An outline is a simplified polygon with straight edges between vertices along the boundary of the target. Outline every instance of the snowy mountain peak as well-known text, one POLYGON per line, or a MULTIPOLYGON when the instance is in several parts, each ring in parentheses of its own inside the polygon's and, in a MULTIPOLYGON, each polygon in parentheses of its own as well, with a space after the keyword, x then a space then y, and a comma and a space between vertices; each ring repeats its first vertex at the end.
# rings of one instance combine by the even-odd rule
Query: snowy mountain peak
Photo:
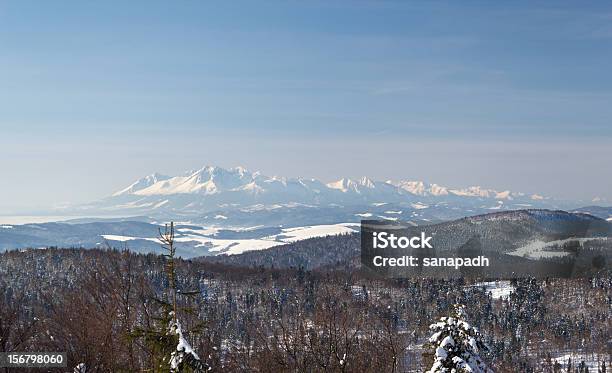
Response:
POLYGON ((488 189, 484 189, 479 186, 472 186, 467 188, 461 189, 456 189, 450 190, 451 193, 459 196, 476 197, 489 198, 497 194, 497 192, 493 190, 488 189))
POLYGON ((339 190, 343 192, 345 192, 347 191, 348 181, 344 178, 337 181, 328 183, 326 185, 328 188, 333 189, 339 190))
POLYGON ((437 184, 431 184, 430 191, 432 195, 437 196, 443 196, 448 195, 448 189, 445 187, 441 186, 437 184))
POLYGON ((358 186, 359 184, 352 180, 347 178, 342 178, 340 180, 326 184, 328 188, 338 190, 344 193, 351 191, 354 192, 359 193, 359 189, 358 186))
POLYGON ((343 178, 326 184, 316 179, 278 177, 269 177, 258 172, 251 172, 243 167, 225 168, 213 166, 207 166, 173 177, 153 174, 138 180, 129 186, 103 201, 106 211, 116 211, 127 208, 132 212, 144 213, 155 206, 156 211, 162 210, 192 214, 200 214, 209 209, 258 205, 262 204, 271 206, 299 204, 306 206, 356 206, 383 202, 401 204, 418 210, 450 205, 462 205, 482 209, 504 209, 518 206, 522 208, 532 206, 555 206, 554 200, 536 195, 527 195, 506 190, 498 191, 477 186, 453 189, 443 186, 416 180, 407 180, 379 182, 365 176, 358 179, 343 178))
POLYGON ((367 188, 375 188, 375 183, 369 178, 365 176, 364 176, 358 180, 359 185, 363 186, 367 188))
POLYGON ((136 181, 127 187, 113 194, 113 196, 117 196, 129 194, 133 194, 136 192, 146 188, 158 182, 169 179, 169 176, 162 175, 158 173, 153 173, 142 178, 136 181))
MULTIPOLYGON (((423 181, 405 180, 377 183, 365 175, 357 180, 345 178, 325 184, 315 179, 307 179, 301 178, 289 179, 277 176, 268 177, 257 172, 251 173, 245 168, 240 166, 227 169, 215 166, 205 166, 197 170, 189 171, 182 176, 170 177, 155 173, 138 180, 129 186, 113 195, 117 196, 130 194, 144 196, 180 194, 201 194, 208 195, 231 191, 242 191, 259 194, 269 191, 279 192, 290 189, 294 192, 301 192, 308 191, 317 193, 338 191, 347 194, 377 193, 377 185, 388 186, 399 195, 410 195, 426 197, 442 197, 447 196, 468 197, 501 200, 511 200, 515 197, 523 195, 507 191, 497 191, 476 186, 460 189, 452 189, 436 184, 427 184, 423 181)), ((529 200, 540 200, 544 198, 538 195, 531 195, 529 200)), ((388 193, 388 188, 382 188, 388 193)))
POLYGON ((424 196, 429 194, 429 190, 425 186, 424 182, 420 181, 401 181, 397 182, 392 182, 390 183, 400 189, 408 192, 415 195, 424 196))
POLYGON ((407 180, 405 181, 400 181, 396 182, 392 181, 387 181, 387 184, 392 185, 396 187, 403 192, 407 192, 414 195, 421 196, 447 196, 449 192, 448 188, 437 184, 427 184, 422 181, 411 181, 407 180))
POLYGON ((247 174, 250 172, 244 167, 240 166, 236 166, 236 167, 230 169, 231 172, 234 172, 242 176, 247 174))
POLYGON ((115 194, 114 196, 121 194, 133 194, 142 196, 161 195, 184 194, 203 194, 207 195, 214 194, 227 190, 235 189, 248 184, 253 181, 253 176, 245 169, 241 167, 233 168, 228 170, 220 167, 212 166, 205 166, 197 170, 188 171, 182 176, 171 177, 151 176, 141 179, 127 188, 115 194))

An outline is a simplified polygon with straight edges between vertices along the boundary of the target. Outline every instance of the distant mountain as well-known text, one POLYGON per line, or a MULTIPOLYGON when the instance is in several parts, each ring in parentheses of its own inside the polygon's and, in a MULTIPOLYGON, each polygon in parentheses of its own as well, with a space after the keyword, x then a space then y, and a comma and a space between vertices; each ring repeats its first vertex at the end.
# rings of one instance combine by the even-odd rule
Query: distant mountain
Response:
MULTIPOLYGON (((585 253, 578 264, 571 268, 572 272, 582 270, 584 263, 590 264, 593 253, 603 251, 607 257, 608 268, 612 257, 612 224, 604 220, 587 214, 558 211, 530 209, 492 213, 474 216, 436 224, 407 228, 416 234, 425 231, 434 237, 435 248, 438 255, 450 254, 459 250, 467 243, 477 240, 479 251, 499 262, 510 263, 520 268, 542 258, 548 259, 557 257, 566 261, 569 256, 574 257, 578 254, 585 253)), ((314 238, 260 251, 252 251, 230 256, 222 255, 214 257, 201 258, 205 260, 240 266, 289 267, 303 267, 309 269, 333 266, 359 266, 360 244, 359 234, 314 238)))
POLYGON ((403 219, 447 220, 491 211, 536 208, 569 209, 578 207, 579 203, 557 200, 535 194, 530 195, 506 190, 501 191, 475 186, 464 188, 452 188, 420 181, 398 180, 376 181, 366 177, 358 179, 342 178, 328 184, 316 179, 300 178, 271 177, 239 167, 227 169, 211 166, 207 166, 175 177, 153 174, 140 179, 123 189, 99 201, 69 209, 63 213, 84 216, 98 215, 145 216, 160 220, 182 220, 199 224, 233 226, 268 225, 280 224, 292 226, 346 222, 355 222, 368 217, 392 220, 403 219))
POLYGON ((236 255, 225 255, 201 257, 196 260, 221 263, 241 267, 290 268, 302 268, 311 270, 326 267, 337 267, 342 266, 359 267, 360 243, 359 233, 354 234, 340 235, 311 238, 293 243, 275 247, 260 251, 250 251, 236 255))
MULTIPOLYGON (((117 238, 124 237, 136 237, 155 238, 158 233, 158 226, 146 222, 126 221, 110 222, 64 223, 47 223, 16 225, 0 225, 0 251, 11 249, 53 247, 76 248, 86 248, 105 247, 107 241, 104 236, 117 238)), ((144 252, 154 252, 159 250, 159 244, 153 240, 140 239, 136 241, 130 241, 129 246, 133 251, 144 252)), ((110 240, 110 245, 118 248, 123 247, 124 242, 110 240)))
POLYGON ((170 178, 170 177, 156 173, 146 176, 136 181, 124 189, 113 194, 114 197, 126 194, 135 194, 140 191, 149 187, 161 181, 164 181, 170 178))
MULTIPOLYGON (((359 253, 359 224, 351 223, 308 225, 295 227, 259 225, 247 228, 228 228, 179 223, 175 225, 178 255, 184 258, 208 256, 217 256, 217 261, 236 265, 291 266, 311 268, 340 265, 357 265, 356 257, 359 253)), ((452 252, 459 245, 477 237, 484 252, 527 259, 561 251, 569 244, 585 244, 581 239, 586 237, 607 238, 612 236, 612 223, 585 213, 530 209, 526 210, 504 211, 436 223, 419 220, 396 222, 419 234, 422 230, 435 235, 436 250, 452 252)), ((74 220, 70 222, 15 225, 0 225, 0 250, 48 247, 82 247, 86 248, 105 247, 126 248, 138 252, 162 252, 157 236, 160 225, 149 221, 130 221, 119 219, 110 219, 106 221, 74 220)), ((603 242, 612 244, 612 240, 603 242)))
MULTIPOLYGON (((67 222, 62 222, 16 225, 0 225, 0 251, 16 249, 54 247, 71 248, 96 248, 103 247, 126 248, 136 252, 146 253, 150 252, 161 253, 162 249, 158 239, 160 225, 144 221, 129 221, 118 219, 110 219, 103 221, 92 221, 88 219, 80 219, 67 222)), ((308 238, 357 232, 358 228, 355 224, 333 224, 285 228, 277 226, 269 227, 253 227, 246 229, 232 229, 214 228, 178 223, 175 227, 177 255, 186 258, 209 255, 228 254, 236 254, 251 250, 261 250, 308 238)))
POLYGON ((608 207, 594 206, 585 206, 587 207, 583 207, 573 210, 573 212, 576 212, 587 213, 609 221, 612 221, 612 206, 608 207))

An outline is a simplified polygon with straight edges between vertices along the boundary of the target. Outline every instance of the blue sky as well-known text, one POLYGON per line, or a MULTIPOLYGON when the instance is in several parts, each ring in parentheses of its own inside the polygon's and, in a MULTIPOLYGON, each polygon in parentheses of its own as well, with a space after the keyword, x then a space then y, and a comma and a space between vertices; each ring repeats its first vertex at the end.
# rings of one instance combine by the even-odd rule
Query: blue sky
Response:
POLYGON ((13 212, 66 202, 82 202, 104 196, 153 170, 171 174, 207 164, 227 166, 243 165, 269 174, 313 176, 328 181, 336 177, 368 175, 380 179, 422 179, 452 186, 477 184, 494 188, 542 193, 561 198, 612 198, 612 141, 612 6, 603 2, 402 2, 387 1, 81 2, 0 2, 0 147, 5 163, 3 181, 0 185, 0 208, 13 212))

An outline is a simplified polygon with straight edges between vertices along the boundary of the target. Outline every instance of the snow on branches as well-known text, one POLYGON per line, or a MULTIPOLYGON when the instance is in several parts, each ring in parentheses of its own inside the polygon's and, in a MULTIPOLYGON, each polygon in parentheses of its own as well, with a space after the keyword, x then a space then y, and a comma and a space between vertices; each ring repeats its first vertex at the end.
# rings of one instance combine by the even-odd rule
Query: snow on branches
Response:
POLYGON ((170 364, 171 372, 179 372, 184 363, 190 361, 195 361, 199 362, 200 358, 183 335, 180 323, 177 319, 176 321, 172 320, 169 326, 169 332, 171 335, 174 334, 178 337, 178 342, 175 351, 172 352, 170 356, 170 364))
POLYGON ((439 321, 430 325, 430 329, 433 333, 429 340, 428 346, 433 350, 434 356, 434 361, 432 367, 427 373, 461 373, 465 372, 476 373, 492 373, 493 371, 487 367, 484 361, 479 354, 488 350, 478 329, 466 322, 465 306, 456 304, 454 307, 453 315, 449 317, 441 317, 439 321))

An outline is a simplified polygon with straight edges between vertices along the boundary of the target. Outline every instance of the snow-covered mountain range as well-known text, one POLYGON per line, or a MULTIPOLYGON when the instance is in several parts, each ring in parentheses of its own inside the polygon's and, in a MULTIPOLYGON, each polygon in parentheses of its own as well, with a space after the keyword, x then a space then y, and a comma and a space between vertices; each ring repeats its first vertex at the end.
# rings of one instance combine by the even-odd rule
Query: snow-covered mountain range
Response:
POLYGON ((434 184, 427 184, 422 181, 398 180, 374 181, 365 176, 356 180, 344 178, 328 183, 324 183, 316 179, 275 177, 264 176, 259 172, 250 172, 242 167, 226 169, 212 166, 207 166, 197 170, 189 171, 182 175, 171 177, 156 173, 144 177, 136 181, 127 187, 113 194, 113 197, 132 195, 145 197, 187 194, 206 196, 234 193, 239 193, 245 196, 259 196, 267 194, 282 193, 276 197, 297 196, 316 198, 337 197, 343 195, 353 197, 359 196, 378 197, 384 197, 393 196, 401 199, 401 196, 449 196, 486 198, 498 200, 511 200, 515 199, 542 200, 543 196, 535 195, 526 196, 522 193, 513 193, 509 191, 497 191, 476 186, 460 189, 454 189, 434 184))
MULTIPOLYGON (((67 247, 127 246, 135 250, 154 251, 159 249, 159 243, 156 239, 158 225, 171 221, 177 222, 177 240, 181 245, 181 255, 185 257, 222 254, 236 254, 251 250, 261 250, 309 238, 358 231, 361 219, 404 221, 416 225, 433 224, 475 215, 512 210, 537 209, 554 209, 573 210, 585 204, 561 201, 539 195, 489 189, 480 187, 454 188, 420 181, 400 180, 375 181, 367 177, 356 179, 344 178, 328 183, 309 178, 297 178, 271 177, 239 167, 228 169, 208 166, 176 176, 167 176, 155 173, 142 178, 103 199, 57 212, 56 214, 78 218, 62 223, 30 224, 22 225, 8 224, 0 226, 0 249, 4 249, 56 245, 67 247)), ((590 205, 581 210, 607 219, 612 218, 612 209, 590 205)))
POLYGON ((454 188, 420 181, 398 180, 375 181, 367 177, 356 179, 344 178, 328 183, 312 178, 291 178, 268 176, 239 167, 227 169, 213 166, 208 166, 176 176, 167 176, 156 173, 144 177, 104 199, 72 209, 73 212, 83 216, 103 214, 129 216, 145 216, 160 219, 174 219, 209 224, 217 224, 234 226, 323 224, 356 221, 363 218, 442 220, 498 210, 530 208, 554 208, 569 209, 579 207, 580 203, 561 201, 535 194, 489 189, 477 186, 454 188))

